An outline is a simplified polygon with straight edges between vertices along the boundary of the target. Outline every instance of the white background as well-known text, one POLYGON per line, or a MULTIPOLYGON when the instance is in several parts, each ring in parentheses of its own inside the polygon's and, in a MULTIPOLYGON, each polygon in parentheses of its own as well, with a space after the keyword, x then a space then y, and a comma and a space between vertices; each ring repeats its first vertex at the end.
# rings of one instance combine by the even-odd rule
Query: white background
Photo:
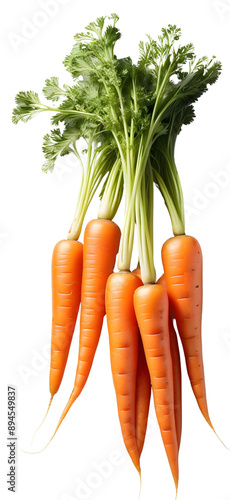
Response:
MULTIPOLYGON (((1 498, 12 498, 6 487, 7 459, 7 384, 16 384, 18 397, 18 488, 15 496, 20 500, 76 500, 139 499, 139 480, 122 442, 110 369, 106 321, 90 376, 84 391, 69 413, 52 443, 42 454, 26 455, 20 448, 29 450, 32 435, 44 415, 48 402, 49 352, 51 313, 50 265, 53 246, 60 239, 65 238, 74 212, 80 178, 79 165, 62 159, 52 175, 42 173, 42 136, 50 130, 49 117, 42 115, 27 124, 12 125, 11 117, 15 94, 21 90, 34 90, 40 93, 46 77, 59 76, 62 84, 71 81, 61 62, 72 47, 73 36, 97 17, 115 12, 120 16, 119 26, 123 35, 117 46, 117 55, 137 57, 139 40, 144 39, 147 32, 156 37, 162 26, 175 23, 182 28, 184 43, 193 42, 199 56, 215 54, 224 65, 221 78, 196 105, 197 118, 194 123, 182 131, 176 147, 176 158, 183 188, 186 207, 186 232, 195 236, 202 245, 204 260, 203 348, 209 411, 216 430, 230 448, 230 304, 229 215, 230 211, 229 94, 230 69, 229 56, 230 1, 196 0, 192 2, 164 0, 160 2, 146 1, 128 3, 123 0, 78 2, 74 0, 55 1, 56 11, 51 14, 44 13, 48 1, 11 0, 1 6, 2 37, 1 80, 1 181, 0 185, 1 323, 1 485, 1 498), (79 481, 89 487, 79 492, 79 481)), ((189 385, 183 359, 183 429, 180 456, 180 477, 178 500, 230 500, 230 452, 225 449, 201 416, 189 385)), ((142 499, 168 500, 175 498, 174 486, 156 422, 152 404, 149 426, 142 458, 142 499)), ((77 327, 62 385, 56 397, 46 422, 35 439, 34 449, 40 450, 51 435, 72 388, 77 361, 78 331, 77 327)), ((162 244, 171 234, 170 222, 164 204, 156 191, 155 200, 155 260, 158 278, 162 271, 160 253, 162 244)), ((87 214, 86 222, 97 215, 98 201, 96 197, 87 214)), ((114 220, 122 227, 123 205, 114 220)))

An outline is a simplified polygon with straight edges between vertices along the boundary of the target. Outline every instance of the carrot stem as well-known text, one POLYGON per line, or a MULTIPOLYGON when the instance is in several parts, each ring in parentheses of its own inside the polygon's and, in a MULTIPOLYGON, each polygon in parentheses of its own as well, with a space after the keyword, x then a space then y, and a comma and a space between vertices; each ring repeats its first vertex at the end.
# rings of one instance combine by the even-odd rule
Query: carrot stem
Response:
POLYGON ((147 169, 146 175, 142 177, 140 189, 137 191, 135 211, 136 215, 137 233, 138 253, 140 260, 140 266, 142 279, 143 283, 154 283, 156 279, 156 275, 153 258, 153 183, 151 170, 147 169))
POLYGON ((109 174, 101 200, 98 214, 98 218, 107 219, 112 220, 114 217, 119 207, 121 200, 123 192, 123 178, 121 166, 121 162, 120 158, 117 158, 109 174))
POLYGON ((177 117, 173 116, 170 121, 167 134, 161 135, 156 141, 151 151, 150 158, 152 165, 154 180, 158 187, 162 195, 169 213, 171 220, 173 232, 174 236, 185 234, 185 223, 184 204, 183 193, 181 184, 175 161, 175 146, 177 137, 181 129, 181 121, 183 124, 183 114, 177 117))
MULTIPOLYGON (((93 140, 94 136, 92 135, 88 144, 88 153, 85 171, 83 170, 81 187, 79 192, 77 205, 70 231, 68 234, 67 238, 77 240, 79 238, 86 213, 94 195, 100 183, 106 172, 111 170, 118 161, 116 154, 109 145, 99 147, 94 150, 93 147, 93 140)), ((104 218, 110 219, 111 213, 113 214, 116 209, 119 205, 119 197, 113 208, 113 213, 109 211, 110 207, 107 205, 107 214, 104 213, 104 218)))

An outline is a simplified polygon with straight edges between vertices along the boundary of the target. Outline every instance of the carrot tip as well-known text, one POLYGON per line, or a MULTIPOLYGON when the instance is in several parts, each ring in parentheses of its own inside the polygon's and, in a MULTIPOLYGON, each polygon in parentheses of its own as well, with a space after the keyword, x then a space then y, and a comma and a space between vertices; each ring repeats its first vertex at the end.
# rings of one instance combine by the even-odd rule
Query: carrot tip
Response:
POLYGON ((228 448, 219 436, 215 430, 215 429, 208 415, 208 419, 206 416, 205 418, 207 422, 215 434, 216 436, 225 448, 229 451, 230 451, 230 448, 228 448))
POLYGON ((230 448, 226 446, 224 442, 222 440, 218 435, 215 430, 213 426, 211 426, 212 429, 216 436, 225 448, 229 451, 230 451, 230 448))
POLYGON ((139 472, 140 485, 139 494, 139 500, 140 500, 142 487, 142 481, 141 470, 137 471, 139 472))
POLYGON ((175 482, 176 493, 175 500, 177 499, 178 491, 178 479, 173 481, 175 482))

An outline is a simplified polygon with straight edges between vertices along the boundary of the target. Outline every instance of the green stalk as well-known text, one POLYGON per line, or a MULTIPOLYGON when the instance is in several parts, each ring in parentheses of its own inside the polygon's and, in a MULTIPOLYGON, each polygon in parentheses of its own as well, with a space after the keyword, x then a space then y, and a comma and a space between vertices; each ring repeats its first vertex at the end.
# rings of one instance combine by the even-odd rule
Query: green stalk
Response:
MULTIPOLYGON (((156 114, 158 110, 158 102, 161 102, 163 94, 164 94, 165 90, 171 74, 172 69, 171 66, 170 66, 164 77, 159 89, 158 88, 158 83, 157 81, 156 99, 153 111, 151 120, 151 124, 154 122, 156 114)), ((159 78, 159 73, 158 75, 158 80, 159 78)))
POLYGON ((89 113, 89 112, 71 109, 65 109, 61 108, 59 109, 54 107, 50 107, 46 105, 40 104, 45 107, 45 109, 41 109, 41 111, 53 111, 57 113, 66 114, 76 114, 80 116, 92 118, 96 118, 102 122, 102 118, 94 113, 89 113))
POLYGON ((112 160, 109 155, 110 150, 110 146, 104 146, 98 149, 93 152, 93 136, 89 140, 88 152, 86 168, 83 172, 83 176, 76 209, 70 231, 68 234, 67 238, 76 240, 79 238, 86 213, 94 195, 103 177, 108 169, 110 169, 110 164, 112 160))
POLYGON ((132 196, 131 195, 133 183, 132 185, 131 179, 128 188, 126 187, 125 212, 125 217, 124 224, 122 229, 122 233, 117 265, 120 271, 130 271, 132 253, 134 240, 135 218, 135 212, 133 208, 131 211, 132 206, 131 201, 132 196))
MULTIPOLYGON (((160 190, 165 202, 165 204, 168 210, 172 225, 173 234, 176 236, 185 234, 185 230, 184 211, 182 215, 182 213, 178 213, 173 198, 171 197, 162 177, 156 171, 154 172, 155 180, 160 190)), ((183 209, 182 207, 181 212, 183 209)))
POLYGON ((87 162, 85 172, 83 169, 81 187, 79 193, 78 201, 70 231, 67 236, 68 239, 78 240, 80 235, 83 223, 85 216, 89 203, 89 197, 87 195, 92 167, 92 158, 91 160, 92 152, 92 138, 90 138, 88 148, 87 162))
POLYGON ((115 86, 116 91, 118 96, 122 119, 126 148, 126 155, 122 157, 122 164, 125 192, 125 220, 122 231, 121 246, 118 258, 118 269, 121 271, 129 271, 130 269, 134 239, 135 219, 135 213, 133 209, 130 213, 130 206, 132 197, 133 187, 135 176, 135 160, 134 137, 134 127, 133 120, 131 120, 130 129, 130 133, 129 135, 128 124, 126 120, 125 111, 122 94, 119 88, 115 86))
POLYGON ((138 189, 136 197, 135 209, 137 229, 137 235, 138 251, 142 280, 144 284, 151 283, 155 283, 156 277, 153 256, 153 181, 151 169, 151 165, 148 162, 148 167, 146 171, 146 175, 142 176, 139 189, 138 189))
POLYGON ((153 241, 154 243, 153 236, 153 224, 154 204, 154 187, 153 178, 150 159, 148 162, 148 167, 146 181, 146 197, 145 197, 147 204, 147 211, 146 209, 147 217, 149 222, 148 224, 150 240, 151 244, 152 254, 152 259, 153 257, 153 241))
MULTIPOLYGON (((160 129, 161 120, 167 106, 165 106, 163 110, 156 116, 156 109, 154 108, 152 113, 150 125, 147 132, 140 139, 136 163, 137 164, 130 169, 130 178, 127 187, 125 181, 126 195, 129 193, 126 200, 126 205, 125 222, 123 228, 118 259, 118 268, 121 270, 129 270, 130 268, 131 259, 134 235, 135 211, 135 197, 140 195, 140 191, 139 191, 143 176, 145 175, 146 166, 148 162, 151 149, 154 142, 161 132, 160 129)), ((157 97, 157 103, 166 86, 169 73, 169 69, 160 87, 159 95, 157 97)), ((140 206, 138 211, 139 221, 141 217, 145 219, 145 210, 140 206)), ((154 280, 155 271, 152 268, 149 272, 149 276, 154 280)), ((134 147, 134 143, 130 143, 130 149, 134 147)), ((148 262, 146 267, 150 269, 151 265, 148 262)), ((133 157, 133 150, 132 152, 132 159, 133 157)), ((146 271, 146 278, 148 273, 146 271)))
MULTIPOLYGON (((113 129, 112 131, 111 131, 116 142, 120 155, 122 163, 124 177, 125 179, 127 175, 126 166, 126 161, 123 152, 121 144, 117 134, 113 129)), ((115 110, 113 106, 111 106, 112 116, 116 123, 119 123, 117 115, 115 110)), ((109 94, 109 89, 104 79, 102 77, 102 81, 107 94, 108 96, 109 94)))
POLYGON ((117 265, 120 271, 125 271, 130 270, 131 261, 133 245, 134 238, 135 218, 135 206, 134 202, 138 183, 137 181, 141 175, 141 171, 142 161, 141 161, 143 149, 143 135, 142 135, 138 146, 137 155, 134 155, 134 143, 132 146, 132 155, 134 156, 134 160, 132 164, 132 171, 127 183, 125 186, 126 195, 125 214, 125 218, 123 226, 117 265))
MULTIPOLYGON (((157 119, 151 129, 148 130, 147 134, 142 135, 139 142, 138 151, 136 157, 136 161, 132 168, 133 174, 128 186, 129 192, 129 197, 127 198, 126 207, 125 220, 122 232, 119 255, 118 256, 118 268, 121 270, 129 270, 131 261, 132 252, 134 235, 135 213, 135 199, 143 177, 145 174, 146 165, 147 165, 152 144, 156 140, 159 128, 159 119, 157 119)), ((135 147, 132 144, 131 147, 135 147)))
POLYGON ((178 125, 178 118, 176 121, 176 125, 174 125, 174 119, 172 119, 169 130, 167 134, 158 138, 152 149, 151 160, 153 172, 154 180, 162 195, 169 213, 172 225, 173 234, 178 235, 185 234, 185 225, 184 204, 183 193, 178 172, 176 166, 174 153, 177 134, 174 127, 178 125))
POLYGON ((98 214, 98 218, 108 219, 111 220, 114 218, 117 211, 119 207, 122 196, 123 190, 123 178, 121 166, 121 161, 119 157, 115 162, 109 174, 104 191, 102 197, 100 205, 98 214))

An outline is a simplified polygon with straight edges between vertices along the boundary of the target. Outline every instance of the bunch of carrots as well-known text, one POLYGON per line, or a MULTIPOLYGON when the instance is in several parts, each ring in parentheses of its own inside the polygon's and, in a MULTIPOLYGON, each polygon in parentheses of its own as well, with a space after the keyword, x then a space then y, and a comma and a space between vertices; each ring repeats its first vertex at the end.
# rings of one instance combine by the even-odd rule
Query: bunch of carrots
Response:
POLYGON ((74 86, 60 85, 56 76, 46 80, 43 92, 48 102, 44 105, 34 91, 20 92, 16 97, 16 106, 13 112, 13 122, 26 121, 45 110, 51 112, 53 129, 44 136, 43 149, 45 158, 44 171, 52 171, 59 155, 74 154, 82 167, 82 178, 76 211, 66 239, 58 242, 54 248, 52 260, 52 295, 53 305, 50 376, 50 405, 61 384, 79 311, 80 318, 79 348, 76 375, 72 392, 58 423, 55 433, 87 382, 100 337, 104 315, 107 319, 110 347, 111 367, 116 395, 119 420, 124 443, 136 469, 140 473, 140 460, 146 433, 151 393, 153 393, 156 416, 176 489, 178 485, 178 458, 182 427, 181 370, 178 334, 181 340, 191 386, 200 409, 208 424, 214 430, 209 415, 206 397, 201 336, 202 304, 202 253, 199 243, 194 237, 185 234, 185 223, 183 195, 175 160, 175 144, 182 127, 195 119, 194 103, 218 79, 222 65, 214 58, 197 58, 192 44, 180 45, 181 29, 171 25, 163 29, 156 40, 148 36, 147 41, 139 43, 139 60, 135 65, 130 57, 117 58, 113 48, 122 35, 117 27, 118 16, 113 14, 109 17, 100 17, 86 27, 86 31, 75 36, 75 45, 63 63, 74 79, 74 86), (153 253, 153 204, 154 185, 160 190, 171 220, 173 236, 165 242, 162 249, 163 275, 156 281, 153 253), (100 202, 98 218, 87 223, 82 244, 79 240, 87 208, 100 187, 100 202), (114 219, 124 194, 125 198, 124 224, 121 232, 114 219), (135 232, 137 236, 139 262, 135 270, 130 270, 135 232), (87 149, 82 152, 78 149, 83 137, 87 149), (113 272, 116 264, 118 272, 113 272))

